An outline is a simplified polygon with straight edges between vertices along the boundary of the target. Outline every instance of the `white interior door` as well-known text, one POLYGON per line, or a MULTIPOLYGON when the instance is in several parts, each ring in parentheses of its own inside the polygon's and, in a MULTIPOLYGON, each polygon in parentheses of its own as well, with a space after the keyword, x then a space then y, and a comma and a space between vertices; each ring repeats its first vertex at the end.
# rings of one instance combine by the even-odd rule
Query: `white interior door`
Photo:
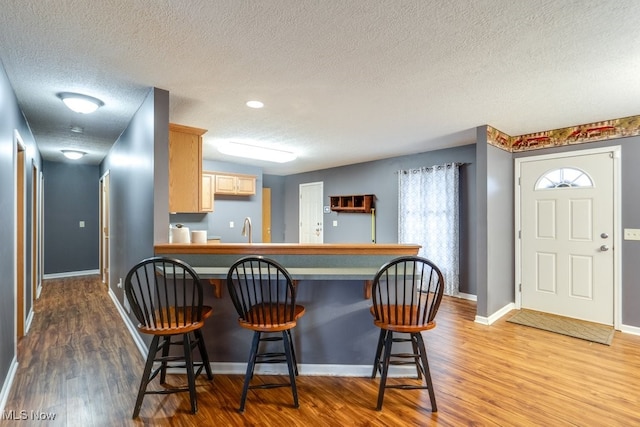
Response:
POLYGON ((614 219, 615 213, 614 198, 616 182, 613 151, 584 154, 574 154, 569 157, 551 158, 545 156, 538 160, 534 158, 523 159, 520 164, 521 272, 521 307, 610 325, 614 324, 614 219))
POLYGON ((310 183, 300 184, 299 189, 299 243, 323 243, 323 182, 310 183))

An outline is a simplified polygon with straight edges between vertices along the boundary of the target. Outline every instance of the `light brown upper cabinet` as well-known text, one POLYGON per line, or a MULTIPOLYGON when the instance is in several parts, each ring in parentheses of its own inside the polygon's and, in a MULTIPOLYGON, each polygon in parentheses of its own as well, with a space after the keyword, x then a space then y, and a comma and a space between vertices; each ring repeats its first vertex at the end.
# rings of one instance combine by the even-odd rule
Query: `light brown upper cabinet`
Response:
POLYGON ((256 195, 256 176, 250 175, 226 173, 215 172, 215 194, 228 195, 256 195))
POLYGON ((207 130, 176 124, 169 124, 169 211, 183 213, 202 212, 202 136, 207 130))
POLYGON ((204 171, 202 175, 202 182, 201 207, 201 212, 214 212, 214 195, 215 175, 209 172, 204 171))

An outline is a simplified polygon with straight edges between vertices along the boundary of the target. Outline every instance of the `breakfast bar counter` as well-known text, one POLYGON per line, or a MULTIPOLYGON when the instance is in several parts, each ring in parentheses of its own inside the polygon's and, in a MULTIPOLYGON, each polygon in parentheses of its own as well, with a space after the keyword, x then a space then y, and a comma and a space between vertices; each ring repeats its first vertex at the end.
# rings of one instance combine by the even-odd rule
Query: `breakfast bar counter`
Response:
POLYGON ((210 291, 205 290, 205 304, 213 307, 214 313, 204 328, 205 338, 214 370, 223 373, 243 373, 252 337, 239 327, 235 310, 227 294, 225 279, 228 268, 238 259, 250 255, 259 255, 276 260, 288 270, 297 284, 297 303, 305 306, 307 312, 299 321, 294 332, 294 338, 301 374, 350 375, 369 375, 379 332, 374 326, 370 312, 370 285, 378 269, 387 262, 400 256, 417 254, 420 246, 411 244, 325 244, 255 243, 180 244, 155 244, 155 254, 177 258, 189 263, 204 281, 212 286, 210 291))

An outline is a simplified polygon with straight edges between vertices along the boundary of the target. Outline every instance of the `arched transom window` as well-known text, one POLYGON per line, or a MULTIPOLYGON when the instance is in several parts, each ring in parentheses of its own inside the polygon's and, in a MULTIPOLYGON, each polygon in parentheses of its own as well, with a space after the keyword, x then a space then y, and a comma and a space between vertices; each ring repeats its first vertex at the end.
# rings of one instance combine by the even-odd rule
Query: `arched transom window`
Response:
POLYGON ((591 188, 594 186, 591 178, 584 172, 578 169, 566 167, 552 170, 546 173, 538 179, 535 188, 537 190, 543 189, 566 188, 591 188))

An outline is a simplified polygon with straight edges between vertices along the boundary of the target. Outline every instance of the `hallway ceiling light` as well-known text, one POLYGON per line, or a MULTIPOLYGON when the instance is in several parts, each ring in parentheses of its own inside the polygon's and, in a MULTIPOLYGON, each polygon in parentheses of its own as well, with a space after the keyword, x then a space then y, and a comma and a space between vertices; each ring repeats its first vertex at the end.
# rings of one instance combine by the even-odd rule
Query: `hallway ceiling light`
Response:
POLYGON ((65 157, 69 159, 76 160, 81 158, 87 153, 77 150, 61 150, 61 151, 65 157))
POLYGON ((258 109, 263 108, 264 106, 264 104, 260 101, 255 100, 251 100, 246 102, 246 105, 251 108, 258 109))
POLYGON ((267 161, 281 163, 289 162, 294 160, 298 157, 294 153, 287 151, 260 146, 237 142, 228 141, 221 144, 218 149, 221 153, 239 157, 248 158, 267 161))
POLYGON ((104 105, 103 101, 93 97, 85 95, 73 93, 63 92, 57 95, 65 104, 67 107, 73 111, 84 114, 88 114, 94 112, 100 107, 104 105))

